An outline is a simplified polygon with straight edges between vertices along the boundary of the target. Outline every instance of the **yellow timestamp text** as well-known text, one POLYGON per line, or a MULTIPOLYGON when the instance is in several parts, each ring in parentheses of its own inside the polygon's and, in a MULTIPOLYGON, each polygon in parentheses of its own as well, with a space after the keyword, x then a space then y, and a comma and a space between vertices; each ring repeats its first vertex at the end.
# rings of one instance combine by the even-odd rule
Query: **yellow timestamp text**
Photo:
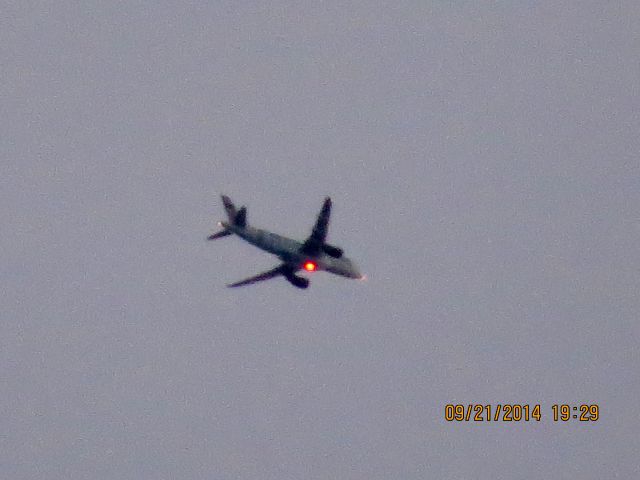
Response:
POLYGON ((596 421, 599 419, 600 407, 596 404, 581 404, 577 405, 563 404, 555 404, 552 406, 553 420, 567 422, 573 420, 582 421, 580 422, 596 421))
POLYGON ((500 421, 506 422, 531 421, 531 420, 540 421, 541 417, 541 405, 515 404, 469 404, 465 405, 461 404, 447 404, 445 407, 445 421, 485 422, 500 421))
MULTIPOLYGON (((540 404, 449 404, 445 405, 444 419, 448 422, 526 422, 532 421, 541 422, 543 415, 543 410, 540 404)), ((600 418, 600 407, 596 404, 554 404, 551 408, 551 418, 556 422, 560 421, 565 422, 571 421, 594 422, 600 418)))

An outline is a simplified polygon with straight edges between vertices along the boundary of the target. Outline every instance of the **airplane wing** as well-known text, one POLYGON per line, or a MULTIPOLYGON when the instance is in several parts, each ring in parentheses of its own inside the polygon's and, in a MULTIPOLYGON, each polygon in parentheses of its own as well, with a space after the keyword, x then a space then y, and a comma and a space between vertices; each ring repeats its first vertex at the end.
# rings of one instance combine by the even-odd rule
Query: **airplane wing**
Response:
POLYGON ((307 254, 316 255, 322 250, 324 244, 327 236, 328 227, 331 211, 331 198, 326 197, 322 208, 319 214, 311 234, 302 246, 302 251, 307 254))
POLYGON ((229 287, 237 287, 247 285, 266 280, 282 275, 293 285, 301 289, 306 289, 309 285, 309 280, 303 277, 296 276, 292 267, 286 264, 282 264, 270 270, 257 275, 235 283, 227 285, 229 287))
POLYGON ((282 264, 268 271, 261 273, 257 275, 235 283, 227 285, 229 287, 237 287, 252 284, 261 281, 267 280, 278 276, 283 275, 289 271, 286 265, 282 264))

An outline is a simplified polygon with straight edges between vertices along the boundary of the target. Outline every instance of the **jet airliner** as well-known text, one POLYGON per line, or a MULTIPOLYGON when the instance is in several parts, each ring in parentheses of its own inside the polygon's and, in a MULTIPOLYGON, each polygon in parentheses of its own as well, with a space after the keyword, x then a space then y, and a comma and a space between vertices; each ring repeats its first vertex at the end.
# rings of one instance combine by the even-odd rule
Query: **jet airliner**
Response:
POLYGON ((309 285, 309 279, 296 275, 297 271, 304 270, 309 272, 318 271, 325 271, 348 278, 363 279, 364 277, 353 262, 343 255, 343 250, 326 242, 328 227, 332 204, 330 198, 326 197, 310 236, 302 243, 292 239, 264 230, 249 226, 247 222, 247 211, 245 205, 238 210, 228 196, 222 195, 222 201, 229 220, 218 223, 222 230, 209 236, 207 240, 213 240, 234 234, 257 247, 279 257, 282 263, 272 269, 241 281, 226 286, 231 287, 238 287, 281 276, 297 288, 306 289, 309 285))

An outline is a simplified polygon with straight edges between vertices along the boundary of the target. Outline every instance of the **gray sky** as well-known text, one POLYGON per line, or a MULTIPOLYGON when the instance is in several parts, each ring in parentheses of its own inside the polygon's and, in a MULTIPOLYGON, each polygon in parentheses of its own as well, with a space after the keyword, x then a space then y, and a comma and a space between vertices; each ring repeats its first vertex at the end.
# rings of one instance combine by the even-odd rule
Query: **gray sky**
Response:
POLYGON ((139 2, 8 1, 0 15, 0 223, 1 314, 0 337, 0 477, 15 479, 310 479, 633 478, 639 475, 640 292, 640 8, 637 2, 353 2, 348 6, 328 2, 139 2), (220 192, 248 206, 248 222, 303 240, 327 194, 335 201, 329 241, 344 248, 370 278, 362 283, 317 273, 308 291, 299 291, 280 279, 233 291, 223 285, 274 266, 277 260, 235 238, 207 244, 205 238, 223 216, 220 192), (443 414, 447 403, 541 404, 542 422, 446 423, 443 414), (556 403, 598 403, 602 417, 597 423, 553 422, 550 407, 556 403))

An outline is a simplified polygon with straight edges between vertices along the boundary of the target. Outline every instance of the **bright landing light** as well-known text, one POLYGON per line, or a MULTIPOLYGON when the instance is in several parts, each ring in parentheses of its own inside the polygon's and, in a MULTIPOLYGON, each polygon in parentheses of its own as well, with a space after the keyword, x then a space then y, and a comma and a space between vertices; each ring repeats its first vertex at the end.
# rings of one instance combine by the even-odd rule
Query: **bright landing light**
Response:
POLYGON ((316 264, 310 261, 307 261, 304 265, 304 269, 307 271, 311 272, 316 270, 317 267, 316 264))

